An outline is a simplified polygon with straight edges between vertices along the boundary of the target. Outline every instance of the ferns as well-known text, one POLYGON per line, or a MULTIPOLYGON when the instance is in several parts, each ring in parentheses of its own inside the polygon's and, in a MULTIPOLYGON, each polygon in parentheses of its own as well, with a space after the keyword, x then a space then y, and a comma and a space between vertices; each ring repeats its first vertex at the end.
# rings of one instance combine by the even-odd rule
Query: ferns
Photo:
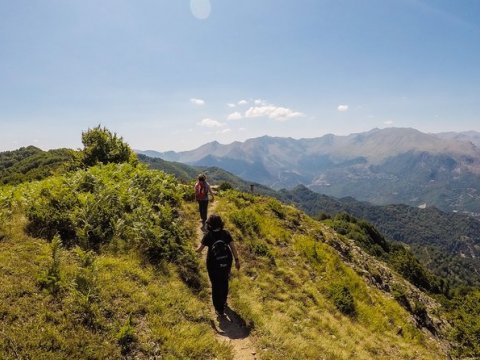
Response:
POLYGON ((92 249, 98 251, 102 246, 122 243, 126 249, 136 249, 149 263, 158 263, 163 260, 174 260, 185 252, 182 245, 185 241, 184 226, 178 215, 182 194, 181 188, 169 175, 126 164, 116 165, 101 165, 61 177, 49 179, 40 184, 32 198, 27 201, 28 230, 32 235, 49 239, 58 234, 66 246, 80 245, 83 249, 92 249))

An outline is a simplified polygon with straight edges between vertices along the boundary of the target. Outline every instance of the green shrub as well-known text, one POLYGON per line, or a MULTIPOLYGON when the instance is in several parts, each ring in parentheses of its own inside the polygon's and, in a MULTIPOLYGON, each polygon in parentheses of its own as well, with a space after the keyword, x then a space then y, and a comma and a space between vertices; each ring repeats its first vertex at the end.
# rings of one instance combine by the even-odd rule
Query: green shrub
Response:
POLYGON ((122 138, 111 132, 107 128, 103 128, 99 125, 82 133, 82 142, 84 146, 83 152, 85 165, 92 166, 101 163, 105 164, 110 163, 122 163, 127 162, 132 163, 136 163, 137 159, 135 154, 131 149, 128 144, 125 143, 122 138))
POLYGON ((243 209, 237 210, 231 213, 230 218, 233 224, 235 224, 243 234, 248 235, 254 235, 260 233, 260 222, 257 213, 250 209, 245 208, 243 209))
POLYGON ((53 238, 51 245, 51 262, 47 270, 38 277, 38 283, 41 289, 45 289, 51 294, 55 296, 60 292, 61 288, 61 268, 60 270, 61 262, 60 257, 62 244, 59 236, 58 235, 53 238))
POLYGON ((280 202, 273 200, 271 200, 268 205, 274 214, 274 215, 280 219, 285 219, 286 215, 285 211, 283 207, 280 202))
POLYGON ((28 200, 27 205, 28 230, 33 236, 51 239, 57 232, 66 246, 79 246, 85 250, 101 251, 103 246, 119 251, 136 251, 148 262, 156 265, 164 261, 178 263, 182 279, 193 288, 200 288, 197 265, 186 244, 188 238, 184 222, 178 211, 181 205, 184 188, 177 183, 173 177, 158 171, 148 170, 142 166, 133 166, 129 164, 100 165, 60 177, 53 178, 43 181, 28 200), (194 271, 190 276, 187 271, 194 271))
POLYGON ((412 313, 422 319, 428 316, 427 310, 425 305, 422 303, 416 300, 413 303, 412 309, 412 313))
POLYGON ((223 182, 219 185, 219 190, 221 191, 225 191, 233 189, 233 186, 228 182, 225 181, 223 182))
POLYGON ((254 254, 260 256, 267 256, 271 255, 271 253, 269 247, 264 243, 260 242, 256 242, 251 245, 251 249, 254 254))
POLYGON ((321 221, 329 219, 331 219, 331 215, 328 214, 324 212, 320 212, 315 218, 321 221))
POLYGON ((418 287, 425 290, 437 292, 436 289, 433 276, 429 273, 427 271, 414 256, 413 254, 402 247, 398 247, 390 256, 390 261, 394 269, 400 273, 404 277, 418 287))
POLYGON ((450 333, 450 338, 454 341, 455 347, 454 354, 462 358, 480 358, 480 290, 476 289, 454 299, 450 305, 450 310, 449 315, 452 325, 452 329, 450 333))
POLYGON ((99 292, 97 284, 97 270, 95 266, 95 254, 91 251, 85 251, 77 247, 74 250, 79 265, 74 277, 71 287, 72 303, 77 321, 89 327, 94 328, 98 325, 97 319, 100 311, 98 306, 99 298, 99 292))
POLYGON ((254 255, 268 258, 269 259, 271 264, 275 266, 275 259, 268 245, 260 241, 256 241, 249 245, 250 250, 254 255))
POLYGON ((130 314, 124 325, 120 329, 116 335, 117 342, 121 347, 121 351, 122 355, 126 355, 130 350, 132 345, 136 340, 135 333, 132 321, 132 317, 130 314))
POLYGON ((67 183, 63 181, 51 181, 41 188, 37 198, 31 199, 32 203, 27 210, 27 217, 29 221, 27 226, 27 230, 31 235, 51 240, 57 233, 65 245, 69 246, 75 238, 75 221, 73 218, 73 210, 79 206, 79 201, 75 193, 67 183))
POLYGON ((342 313, 346 315, 352 316, 356 314, 356 310, 353 297, 348 287, 344 284, 338 283, 333 283, 329 288, 329 295, 337 309, 342 313))
POLYGON ((122 216, 124 208, 121 203, 118 195, 116 189, 102 189, 102 190, 84 197, 81 205, 75 212, 77 242, 87 249, 98 249, 101 244, 110 242, 115 233, 115 224, 122 216))
POLYGON ((400 285, 395 283, 391 287, 391 293, 395 300, 403 307, 408 311, 412 313, 412 309, 409 301, 406 295, 405 291, 400 285))

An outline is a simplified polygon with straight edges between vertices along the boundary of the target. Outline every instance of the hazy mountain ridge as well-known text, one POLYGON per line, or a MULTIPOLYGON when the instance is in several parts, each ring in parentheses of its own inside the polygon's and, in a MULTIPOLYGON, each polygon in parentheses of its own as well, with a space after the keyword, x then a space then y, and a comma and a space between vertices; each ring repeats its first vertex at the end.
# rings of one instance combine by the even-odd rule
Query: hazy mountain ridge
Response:
POLYGON ((478 147, 480 147, 480 132, 474 131, 466 131, 462 132, 446 132, 434 134, 437 136, 443 139, 451 139, 463 141, 468 141, 472 143, 478 147))
POLYGON ((320 138, 306 139, 279 138, 266 136, 226 145, 222 145, 217 142, 206 144, 195 150, 177 153, 157 153, 161 158, 195 165, 218 166, 248 180, 258 182, 276 189, 292 187, 303 184, 319 192, 338 197, 350 196, 377 204, 402 203, 412 205, 431 204, 447 211, 455 211, 480 212, 480 149, 470 141, 465 141, 433 134, 426 134, 414 129, 406 128, 390 128, 388 129, 375 129, 368 132, 344 136, 326 135, 320 138))

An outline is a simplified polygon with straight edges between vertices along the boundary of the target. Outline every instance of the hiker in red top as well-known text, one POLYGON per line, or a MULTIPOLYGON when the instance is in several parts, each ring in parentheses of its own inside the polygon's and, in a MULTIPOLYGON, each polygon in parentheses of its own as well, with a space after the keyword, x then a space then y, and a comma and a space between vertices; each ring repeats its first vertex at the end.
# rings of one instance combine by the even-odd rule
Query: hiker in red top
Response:
POLYGON ((202 231, 205 231, 205 222, 206 224, 208 210, 209 194, 211 195, 211 201, 214 202, 214 195, 209 185, 206 180, 206 176, 202 174, 198 176, 198 180, 195 186, 195 196, 197 201, 199 205, 199 210, 202 223, 202 231))

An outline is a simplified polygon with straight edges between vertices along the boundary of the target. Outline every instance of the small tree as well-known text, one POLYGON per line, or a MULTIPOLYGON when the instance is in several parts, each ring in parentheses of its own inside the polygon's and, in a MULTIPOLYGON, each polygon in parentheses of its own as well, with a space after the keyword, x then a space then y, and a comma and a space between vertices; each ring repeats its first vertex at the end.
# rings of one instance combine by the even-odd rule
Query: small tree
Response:
POLYGON ((51 255, 52 259, 47 270, 41 274, 38 278, 38 282, 41 288, 46 290, 50 293, 55 296, 58 294, 61 289, 61 271, 60 267, 61 265, 60 254, 61 256, 62 243, 60 238, 57 234, 53 239, 51 245, 51 255))
POLYGON ((137 163, 137 157, 128 144, 124 142, 122 137, 118 137, 115 133, 111 132, 106 128, 99 125, 93 129, 89 129, 85 132, 82 132, 82 142, 84 146, 83 155, 84 153, 84 164, 88 166, 92 166, 98 163, 121 163, 126 162, 133 163, 137 163))
POLYGON ((219 190, 224 191, 230 190, 233 189, 232 185, 228 182, 224 182, 226 181, 222 182, 219 186, 219 190))

